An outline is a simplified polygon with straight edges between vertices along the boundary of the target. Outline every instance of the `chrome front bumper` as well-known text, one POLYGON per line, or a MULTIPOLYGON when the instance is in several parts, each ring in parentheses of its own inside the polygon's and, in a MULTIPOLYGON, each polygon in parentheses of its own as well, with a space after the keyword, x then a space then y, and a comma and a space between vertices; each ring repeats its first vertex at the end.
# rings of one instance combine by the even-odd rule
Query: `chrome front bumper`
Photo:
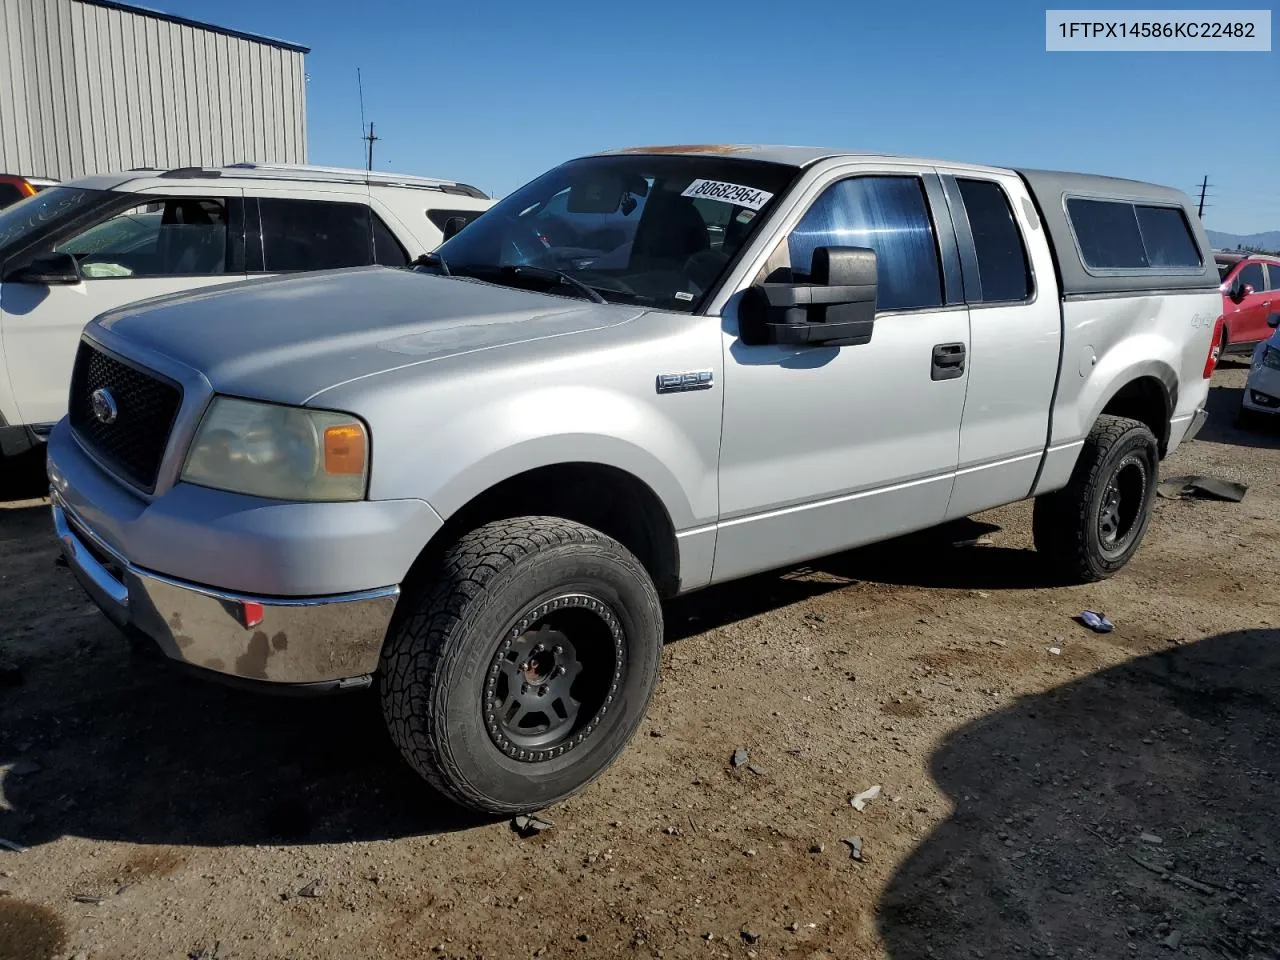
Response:
POLYGON ((362 686, 375 670, 400 590, 396 587, 320 597, 294 598, 265 597, 225 592, 173 579, 135 566, 111 548, 87 526, 53 490, 50 500, 55 530, 71 571, 105 615, 122 629, 149 637, 169 659, 236 679, 286 685, 362 686))

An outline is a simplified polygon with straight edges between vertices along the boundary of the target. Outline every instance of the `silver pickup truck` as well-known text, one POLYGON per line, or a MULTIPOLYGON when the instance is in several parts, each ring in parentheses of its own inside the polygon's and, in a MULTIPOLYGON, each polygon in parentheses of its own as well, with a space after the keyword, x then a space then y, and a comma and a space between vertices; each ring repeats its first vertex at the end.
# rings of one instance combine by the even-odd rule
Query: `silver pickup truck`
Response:
POLYGON ((369 267, 251 281, 133 304, 101 315, 83 332, 65 417, 51 432, 48 461, 54 526, 72 570, 102 610, 128 633, 199 672, 270 688, 324 692, 376 685, 391 736, 411 766, 453 801, 496 814, 537 809, 579 790, 604 771, 636 731, 656 683, 663 636, 662 599, 1033 497, 1036 550, 1063 574, 1083 581, 1111 576, 1134 554, 1149 524, 1159 461, 1200 427, 1219 338, 1221 297, 1210 245, 1189 197, 1172 189, 1126 180, 814 149, 703 145, 631 149, 570 160, 519 189, 410 268, 369 267))

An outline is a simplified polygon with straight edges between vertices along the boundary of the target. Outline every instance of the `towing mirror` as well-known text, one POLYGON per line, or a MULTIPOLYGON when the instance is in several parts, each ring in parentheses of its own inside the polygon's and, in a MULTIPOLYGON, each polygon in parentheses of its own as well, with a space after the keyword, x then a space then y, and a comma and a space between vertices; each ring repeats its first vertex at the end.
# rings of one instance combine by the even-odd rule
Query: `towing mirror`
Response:
POLYGON ((3 278, 5 282, 21 283, 41 285, 71 285, 78 284, 82 278, 78 262, 70 253, 53 253, 38 257, 19 267, 8 272, 3 278))
POLYGON ((1269 314, 1266 320, 1267 326, 1273 329, 1280 327, 1280 312, 1274 312, 1269 314))
POLYGON ((840 346, 866 344, 872 337, 876 306, 877 273, 876 254, 873 249, 858 247, 820 247, 814 250, 810 281, 805 283, 761 283, 746 289, 739 310, 741 340, 750 345, 775 344, 840 346))

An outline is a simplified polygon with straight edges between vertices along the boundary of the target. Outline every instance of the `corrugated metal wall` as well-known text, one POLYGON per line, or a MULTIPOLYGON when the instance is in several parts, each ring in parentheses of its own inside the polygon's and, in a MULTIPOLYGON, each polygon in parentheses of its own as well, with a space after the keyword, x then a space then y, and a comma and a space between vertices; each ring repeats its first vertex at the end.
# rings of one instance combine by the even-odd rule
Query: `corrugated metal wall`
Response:
POLYGON ((82 0, 0 0, 0 172, 68 179, 87 174, 147 166, 215 165, 239 161, 306 163, 305 90, 303 52, 82 0))

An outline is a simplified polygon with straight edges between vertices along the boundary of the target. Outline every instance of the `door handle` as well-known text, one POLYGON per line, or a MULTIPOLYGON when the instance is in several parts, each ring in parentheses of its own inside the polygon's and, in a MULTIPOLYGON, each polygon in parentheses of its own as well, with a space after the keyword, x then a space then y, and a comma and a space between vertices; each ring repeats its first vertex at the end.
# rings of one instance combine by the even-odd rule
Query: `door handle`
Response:
POLYGON ((965 371, 966 349, 964 343, 946 343, 933 346, 932 354, 931 379, 936 381, 954 379, 961 377, 965 371))

